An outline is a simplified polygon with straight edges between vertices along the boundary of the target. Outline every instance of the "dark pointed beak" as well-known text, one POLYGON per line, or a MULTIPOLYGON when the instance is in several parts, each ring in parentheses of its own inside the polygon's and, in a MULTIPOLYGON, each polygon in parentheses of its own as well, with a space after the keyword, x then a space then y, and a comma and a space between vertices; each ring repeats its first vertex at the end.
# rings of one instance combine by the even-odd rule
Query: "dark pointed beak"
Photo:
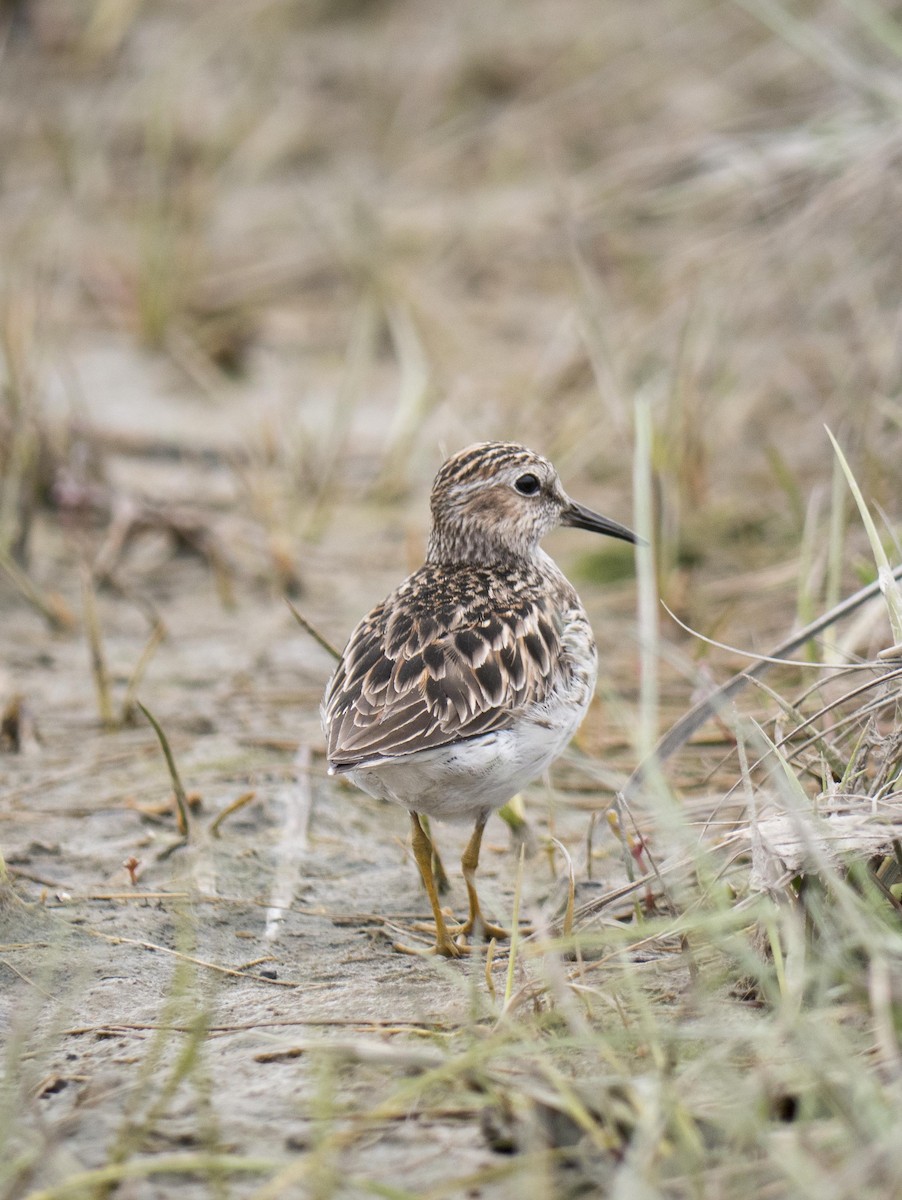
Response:
POLYGON ((578 528, 624 540, 633 544, 645 544, 644 539, 640 538, 624 525, 605 517, 574 501, 569 501, 561 515, 561 523, 566 526, 578 528))

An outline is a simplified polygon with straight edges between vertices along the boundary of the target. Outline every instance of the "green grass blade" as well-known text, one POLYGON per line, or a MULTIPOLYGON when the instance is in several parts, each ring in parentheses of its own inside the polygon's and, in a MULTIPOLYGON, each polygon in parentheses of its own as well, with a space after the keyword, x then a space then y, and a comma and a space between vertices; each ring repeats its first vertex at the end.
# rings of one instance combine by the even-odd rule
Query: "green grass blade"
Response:
POLYGON ((825 427, 858 508, 867 533, 873 555, 877 566, 880 589, 885 601, 895 644, 902 644, 902 594, 895 579, 877 530, 860 489, 840 446, 829 428, 825 427))

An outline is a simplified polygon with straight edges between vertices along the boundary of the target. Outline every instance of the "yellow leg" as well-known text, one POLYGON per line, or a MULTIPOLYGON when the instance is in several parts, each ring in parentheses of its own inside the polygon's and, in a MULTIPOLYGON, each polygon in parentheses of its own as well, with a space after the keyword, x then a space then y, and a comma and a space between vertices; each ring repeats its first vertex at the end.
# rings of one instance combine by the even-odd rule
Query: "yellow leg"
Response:
POLYGON ((487 813, 479 817, 461 860, 462 871, 468 892, 469 904, 469 914, 466 922, 454 931, 456 935, 464 935, 480 931, 486 940, 493 938, 505 939, 510 936, 509 932, 486 921, 482 915, 475 885, 475 878, 478 866, 483 833, 489 814, 487 813))
POLYGON ((437 848, 431 837, 431 827, 427 816, 421 815, 419 819, 421 825, 432 844, 432 869, 438 895, 446 895, 452 888, 437 848))
POLYGON ((465 951, 452 940, 448 932, 440 905, 432 866, 433 856, 433 846, 416 813, 411 811, 412 835, 412 848, 433 913, 435 922, 436 941, 434 947, 426 951, 419 951, 396 943, 396 949, 406 953, 417 953, 438 954, 448 957, 458 957, 465 951))

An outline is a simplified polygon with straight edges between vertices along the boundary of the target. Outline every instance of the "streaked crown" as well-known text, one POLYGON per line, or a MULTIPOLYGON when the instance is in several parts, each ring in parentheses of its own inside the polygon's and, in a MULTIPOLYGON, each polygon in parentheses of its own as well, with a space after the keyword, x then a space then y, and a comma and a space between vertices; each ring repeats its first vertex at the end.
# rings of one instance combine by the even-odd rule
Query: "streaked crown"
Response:
POLYGON ((547 459, 516 443, 484 442, 456 453, 443 464, 435 479, 431 496, 433 523, 426 561, 484 564, 534 557, 541 539, 556 526, 564 524, 636 543, 636 537, 629 529, 569 499, 553 466, 547 459))

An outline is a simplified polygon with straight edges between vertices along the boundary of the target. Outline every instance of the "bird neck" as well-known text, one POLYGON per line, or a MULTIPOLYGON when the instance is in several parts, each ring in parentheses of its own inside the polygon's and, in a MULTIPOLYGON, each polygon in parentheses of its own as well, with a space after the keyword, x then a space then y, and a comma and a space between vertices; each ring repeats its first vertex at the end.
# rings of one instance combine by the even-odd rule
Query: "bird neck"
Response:
POLYGON ((465 564, 477 566, 502 565, 534 566, 539 550, 534 544, 525 542, 520 545, 508 538, 495 540, 485 528, 462 526, 456 522, 452 528, 436 522, 431 530, 426 555, 426 562, 449 564, 465 564))

